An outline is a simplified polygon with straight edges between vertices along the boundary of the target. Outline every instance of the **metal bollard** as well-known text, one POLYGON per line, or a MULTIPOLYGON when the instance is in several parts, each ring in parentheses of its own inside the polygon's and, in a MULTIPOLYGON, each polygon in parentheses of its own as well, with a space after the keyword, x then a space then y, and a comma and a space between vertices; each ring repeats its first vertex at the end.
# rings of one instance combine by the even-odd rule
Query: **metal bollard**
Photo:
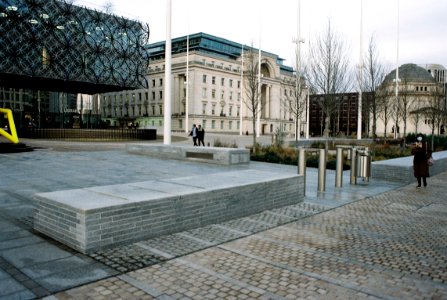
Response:
POLYGON ((337 147, 336 152, 336 172, 335 183, 335 187, 342 187, 343 181, 343 150, 341 147, 337 147))
POLYGON ((324 149, 320 149, 319 152, 319 159, 318 178, 318 191, 323 192, 321 191, 325 191, 326 179, 326 150, 324 149))
POLYGON ((301 147, 299 148, 298 149, 298 173, 299 175, 303 175, 304 179, 304 196, 306 193, 306 162, 305 149, 301 147))
POLYGON ((350 184, 356 184, 356 154, 357 150, 356 148, 352 148, 350 151, 351 157, 351 161, 350 178, 350 184))

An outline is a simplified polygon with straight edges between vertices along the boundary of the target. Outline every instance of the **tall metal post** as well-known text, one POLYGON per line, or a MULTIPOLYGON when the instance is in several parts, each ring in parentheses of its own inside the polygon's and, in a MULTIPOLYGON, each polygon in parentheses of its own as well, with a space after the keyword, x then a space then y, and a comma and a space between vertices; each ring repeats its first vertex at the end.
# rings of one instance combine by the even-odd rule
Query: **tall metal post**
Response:
POLYGON ((305 150, 303 147, 299 147, 298 150, 298 174, 303 176, 304 178, 304 196, 306 192, 306 161, 305 150))
POLYGON ((326 150, 324 149, 319 149, 319 158, 318 177, 318 191, 323 192, 321 191, 325 191, 326 181, 326 150))
POLYGON ((336 172, 335 183, 335 187, 342 187, 343 175, 343 148, 339 147, 337 147, 336 150, 336 172))
POLYGON ((171 71, 172 65, 171 59, 172 55, 171 32, 171 0, 166 0, 166 35, 165 58, 165 70, 164 105, 164 145, 171 145, 171 71))
POLYGON ((350 151, 351 161, 350 179, 350 184, 356 184, 356 148, 353 147, 350 151))

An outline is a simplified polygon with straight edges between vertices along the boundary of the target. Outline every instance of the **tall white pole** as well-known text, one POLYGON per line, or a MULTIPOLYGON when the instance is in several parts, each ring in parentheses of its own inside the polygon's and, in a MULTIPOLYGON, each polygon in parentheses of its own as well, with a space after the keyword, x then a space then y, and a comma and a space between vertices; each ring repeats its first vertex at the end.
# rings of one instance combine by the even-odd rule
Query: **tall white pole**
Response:
POLYGON ((256 111, 257 111, 256 133, 257 138, 258 137, 260 136, 260 117, 262 108, 261 104, 262 98, 261 92, 262 94, 261 81, 261 33, 262 29, 261 24, 261 12, 260 15, 260 20, 259 35, 259 39, 258 60, 258 95, 256 111))
POLYGON ((171 0, 166 0, 166 32, 165 55, 165 70, 164 105, 164 145, 171 145, 171 58, 172 54, 171 49, 172 48, 171 41, 171 0))
POLYGON ((306 110, 306 139, 309 139, 309 133, 310 121, 309 116, 310 118, 310 106, 309 108, 310 102, 310 87, 308 84, 307 93, 306 110))
POLYGON ((300 140, 301 115, 302 111, 301 102, 301 91, 300 68, 300 52, 301 47, 300 43, 302 42, 301 38, 300 25, 300 20, 301 16, 300 11, 300 5, 301 1, 299 0, 298 0, 297 17, 297 39, 296 44, 297 42, 296 55, 296 88, 297 98, 296 96, 297 106, 296 117, 297 119, 295 124, 296 124, 295 132, 296 136, 296 140, 300 140))
MULTIPOLYGON (((397 0, 397 39, 396 66, 396 72, 395 85, 395 89, 396 105, 399 105, 399 97, 398 93, 399 83, 399 34, 400 18, 399 14, 400 14, 399 10, 400 10, 399 0, 397 0)), ((394 137, 396 140, 397 136, 397 131, 398 125, 396 121, 394 128, 394 137)))
POLYGON ((186 83, 185 111, 185 130, 186 134, 190 129, 189 128, 189 32, 188 32, 186 41, 187 45, 186 52, 186 80, 185 85, 186 83))
POLYGON ((239 119, 240 123, 239 127, 240 135, 243 135, 243 128, 242 124, 243 120, 243 109, 244 103, 243 99, 244 93, 244 79, 243 75, 244 69, 244 45, 242 45, 241 52, 241 71, 240 90, 240 102, 239 119))
POLYGON ((358 113, 357 134, 357 138, 359 141, 362 137, 362 96, 363 74, 363 0, 361 0, 360 5, 361 6, 360 11, 360 40, 359 61, 359 86, 358 107, 358 113))

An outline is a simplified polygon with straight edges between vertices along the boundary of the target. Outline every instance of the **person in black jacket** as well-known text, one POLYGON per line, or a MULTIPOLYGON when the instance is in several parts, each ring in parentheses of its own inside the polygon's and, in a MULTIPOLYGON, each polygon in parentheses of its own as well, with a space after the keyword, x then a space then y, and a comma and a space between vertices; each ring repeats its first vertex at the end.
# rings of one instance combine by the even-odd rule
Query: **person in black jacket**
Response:
POLYGON ((417 188, 421 188, 421 179, 425 188, 427 186, 427 182, 426 178, 429 177, 429 173, 428 158, 432 155, 427 150, 426 142, 423 140, 422 136, 418 136, 417 141, 411 151, 411 154, 414 155, 413 161, 413 165, 414 175, 417 179, 418 183, 417 188))
POLYGON ((205 146, 204 142, 205 130, 200 126, 202 125, 198 125, 197 134, 198 141, 198 145, 199 147, 202 143, 202 145, 205 146))

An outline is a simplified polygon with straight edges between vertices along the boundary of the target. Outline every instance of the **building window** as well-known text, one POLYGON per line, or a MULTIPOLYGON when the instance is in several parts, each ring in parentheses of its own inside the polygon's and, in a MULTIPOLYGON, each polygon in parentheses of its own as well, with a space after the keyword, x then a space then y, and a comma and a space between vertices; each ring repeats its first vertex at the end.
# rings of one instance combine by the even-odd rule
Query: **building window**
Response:
POLYGON ((221 78, 221 86, 224 86, 224 82, 225 82, 224 78, 221 78))
POLYGON ((238 98, 237 98, 239 102, 241 99, 241 94, 242 93, 238 92, 238 98))
POLYGON ((224 92, 222 89, 221 94, 221 100, 224 100, 224 92))
POLYGON ((233 95, 232 97, 233 93, 234 92, 230 91, 229 96, 229 100, 232 101, 233 97, 233 95))
POLYGON ((215 129, 215 120, 212 120, 212 127, 211 125, 212 129, 215 129))
POLYGON ((152 87, 156 87, 155 86, 156 82, 155 84, 155 79, 153 79, 152 82, 152 87))
POLYGON ((155 105, 152 105, 152 115, 155 115, 155 105))
POLYGON ((232 87, 233 87, 233 81, 231 78, 229 81, 229 86, 232 87))
POLYGON ((229 130, 232 130, 232 121, 229 121, 229 130))
POLYGON ((147 101, 149 99, 148 94, 148 92, 145 92, 145 100, 147 101))
POLYGON ((202 120, 203 129, 206 129, 206 120, 202 120))
POLYGON ((202 88, 202 97, 205 98, 206 98, 207 90, 207 88, 202 88))
POLYGON ((214 76, 212 76, 212 83, 213 85, 217 83, 214 81, 216 81, 216 77, 214 76))
POLYGON ((207 79, 207 75, 203 75, 202 82, 205 83, 206 83, 207 79))
POLYGON ((163 84, 163 80, 161 77, 159 80, 159 86, 162 86, 163 84))
POLYGON ((220 123, 220 129, 223 130, 224 128, 224 123, 223 119, 220 123))
POLYGON ((213 104, 212 105, 212 113, 211 111, 212 115, 215 115, 215 106, 217 105, 213 104))
POLYGON ((228 112, 229 116, 232 116, 232 106, 229 106, 229 111, 228 112))
POLYGON ((182 129, 183 125, 182 119, 179 119, 179 128, 182 129))
POLYGON ((237 88, 241 88, 240 87, 241 82, 239 80, 237 83, 237 88))
POLYGON ((212 99, 215 99, 216 97, 216 90, 214 89, 212 89, 212 99))
POLYGON ((240 127, 240 121, 237 121, 237 128, 239 131, 240 127))
POLYGON ((162 100, 163 98, 163 91, 159 91, 159 99, 162 100))
POLYGON ((202 114, 205 115, 206 113, 206 103, 202 103, 202 114))
POLYGON ((155 101, 155 92, 152 92, 152 100, 155 101))
POLYGON ((237 107, 237 116, 241 115, 240 114, 240 107, 237 107))
POLYGON ((163 115, 163 107, 164 106, 160 105, 159 106, 160 115, 163 115))

